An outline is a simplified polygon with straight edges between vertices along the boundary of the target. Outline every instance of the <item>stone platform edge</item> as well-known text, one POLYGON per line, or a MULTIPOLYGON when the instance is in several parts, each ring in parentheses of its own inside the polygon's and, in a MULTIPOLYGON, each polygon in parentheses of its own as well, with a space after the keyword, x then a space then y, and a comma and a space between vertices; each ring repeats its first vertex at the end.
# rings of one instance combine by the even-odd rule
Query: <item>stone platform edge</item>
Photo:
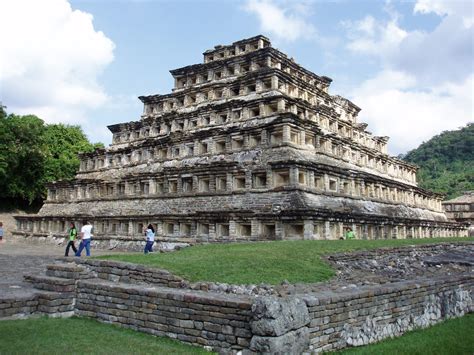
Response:
POLYGON ((282 297, 270 296, 246 295, 191 289, 185 281, 166 271, 123 262, 85 259, 76 259, 77 263, 68 263, 49 265, 45 276, 30 276, 28 280, 41 289, 23 298, 0 297, 0 319, 25 318, 38 315, 63 316, 79 315, 118 325, 159 336, 165 336, 196 345, 204 346, 223 353, 237 353, 300 354, 306 352, 316 353, 372 343, 388 337, 397 336, 416 327, 425 327, 449 318, 462 316, 474 310, 474 274, 449 275, 430 279, 417 279, 381 285, 282 297), (69 281, 57 282, 59 277, 69 281))

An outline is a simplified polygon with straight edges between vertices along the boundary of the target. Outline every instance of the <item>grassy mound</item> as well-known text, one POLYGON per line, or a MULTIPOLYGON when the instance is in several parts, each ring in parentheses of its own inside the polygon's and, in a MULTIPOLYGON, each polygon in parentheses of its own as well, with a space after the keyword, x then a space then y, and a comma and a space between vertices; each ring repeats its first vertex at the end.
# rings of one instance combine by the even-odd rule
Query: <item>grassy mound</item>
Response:
POLYGON ((474 238, 443 238, 441 239, 381 240, 329 240, 307 241, 287 241, 199 245, 172 253, 153 253, 146 255, 140 253, 108 256, 101 256, 100 259, 118 260, 166 269, 190 281, 208 281, 238 284, 280 284, 283 280, 287 280, 291 283, 311 283, 328 280, 334 275, 334 270, 321 259, 321 255, 350 251, 431 243, 457 241, 474 241, 474 238))

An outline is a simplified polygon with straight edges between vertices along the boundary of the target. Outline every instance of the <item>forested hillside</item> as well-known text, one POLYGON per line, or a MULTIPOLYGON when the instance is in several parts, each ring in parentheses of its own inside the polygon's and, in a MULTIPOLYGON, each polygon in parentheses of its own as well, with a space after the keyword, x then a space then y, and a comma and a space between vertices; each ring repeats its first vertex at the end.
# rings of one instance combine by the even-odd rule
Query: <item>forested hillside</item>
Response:
POLYGON ((470 123, 465 127, 459 130, 450 131, 446 131, 421 144, 418 148, 407 153, 402 159, 417 164, 420 168, 417 175, 419 186, 438 192, 447 194, 447 199, 459 196, 466 190, 474 190, 474 123, 470 123))
POLYGON ((39 117, 32 115, 23 116, 12 114, 7 114, 4 108, 0 104, 0 209, 5 210, 14 207, 24 208, 33 205, 40 206, 46 195, 45 183, 57 180, 73 178, 79 166, 78 152, 92 151, 103 144, 91 144, 80 127, 60 124, 45 124, 39 117))

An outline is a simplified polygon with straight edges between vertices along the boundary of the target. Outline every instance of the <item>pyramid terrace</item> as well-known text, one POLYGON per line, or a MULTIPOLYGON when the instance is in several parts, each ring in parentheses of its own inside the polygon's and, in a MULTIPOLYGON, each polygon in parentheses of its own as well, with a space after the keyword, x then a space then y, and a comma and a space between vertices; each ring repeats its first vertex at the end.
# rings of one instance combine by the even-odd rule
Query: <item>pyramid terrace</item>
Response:
POLYGON ((113 136, 111 146, 81 155, 80 168, 74 181, 60 181, 48 184, 48 198, 37 216, 17 216, 17 229, 13 234, 34 238, 63 237, 70 221, 79 222, 87 218, 94 226, 94 243, 105 248, 116 245, 137 249, 143 240, 142 228, 150 223, 155 226, 158 242, 183 243, 264 240, 337 239, 343 235, 345 228, 351 228, 359 239, 414 238, 464 236, 468 232, 463 225, 448 221, 441 205, 442 195, 417 187, 416 166, 386 154, 388 137, 371 135, 366 124, 358 121, 359 107, 347 99, 329 93, 330 78, 318 75, 300 66, 291 58, 271 46, 269 39, 261 35, 204 51, 204 62, 169 71, 174 78, 174 87, 170 94, 139 96, 144 108, 140 120, 108 126, 113 136))

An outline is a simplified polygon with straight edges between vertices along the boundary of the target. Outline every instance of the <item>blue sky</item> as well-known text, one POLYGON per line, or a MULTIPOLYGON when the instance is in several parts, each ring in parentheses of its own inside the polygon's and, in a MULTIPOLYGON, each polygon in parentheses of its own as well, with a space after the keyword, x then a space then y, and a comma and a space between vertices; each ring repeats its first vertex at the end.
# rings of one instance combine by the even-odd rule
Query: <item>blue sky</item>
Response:
POLYGON ((330 76, 333 80, 330 93, 345 96, 362 108, 358 119, 369 124, 368 130, 378 135, 390 136, 389 149, 390 154, 403 153, 444 130, 455 129, 473 121, 473 65, 474 19, 472 2, 431 0, 405 1, 325 1, 253 0, 231 1, 100 0, 5 0, 0 3, 0 12, 4 15, 0 27, 2 50, 0 54, 0 99, 8 112, 36 114, 47 122, 61 122, 81 125, 91 140, 110 144, 111 136, 106 127, 110 124, 138 120, 143 108, 136 96, 170 92, 173 85, 170 69, 202 62, 202 52, 218 44, 226 44, 259 34, 269 37, 273 45, 316 74, 330 76))

